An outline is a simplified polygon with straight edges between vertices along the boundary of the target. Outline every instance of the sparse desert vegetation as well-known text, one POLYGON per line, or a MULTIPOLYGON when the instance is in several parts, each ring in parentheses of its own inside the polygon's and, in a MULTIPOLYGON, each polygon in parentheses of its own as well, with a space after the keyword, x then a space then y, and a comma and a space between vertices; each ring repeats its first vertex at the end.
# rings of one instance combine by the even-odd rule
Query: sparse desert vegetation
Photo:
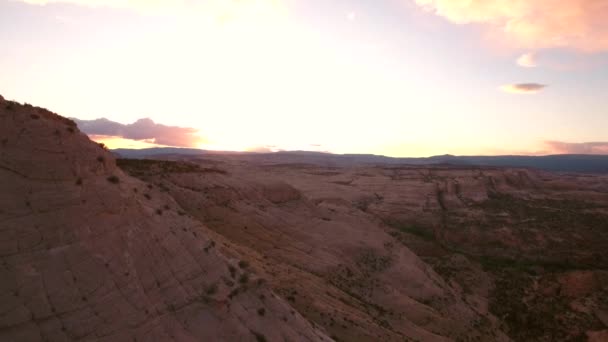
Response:
MULTIPOLYGON (((446 330, 445 335, 456 340, 510 339, 517 340, 576 340, 586 336, 587 331, 602 331, 602 324, 597 316, 585 314, 571 308, 573 299, 547 297, 537 284, 551 284, 555 277, 584 269, 598 275, 606 271, 606 256, 603 246, 608 240, 608 192, 591 196, 596 200, 588 200, 578 192, 556 191, 550 184, 561 177, 570 182, 580 182, 576 177, 542 174, 526 170, 493 168, 403 167, 332 168, 330 173, 323 166, 255 163, 250 157, 246 168, 236 158, 227 159, 217 156, 210 161, 227 172, 204 177, 177 171, 146 172, 142 167, 136 174, 129 166, 125 170, 155 185, 160 180, 187 213, 207 223, 211 228, 235 242, 264 254, 265 275, 278 293, 308 318, 321 326, 339 340, 390 340, 408 334, 398 328, 409 314, 400 307, 399 300, 381 299, 388 293, 399 290, 402 285, 388 280, 403 274, 393 270, 404 267, 400 250, 405 248, 416 253, 429 268, 444 280, 458 284, 462 298, 439 295, 416 297, 416 301, 441 312, 448 307, 459 307, 473 317, 462 331, 446 330), (341 251, 340 244, 355 240, 358 227, 368 234, 365 240, 369 247, 353 249, 337 263, 323 271, 317 271, 313 265, 324 258, 321 250, 341 251), (293 289, 289 279, 320 279, 310 290, 293 289), (465 298, 489 307, 487 316, 472 313, 463 302, 465 298), (264 183, 285 182, 306 195, 285 195, 269 192, 294 191, 264 183), (326 230, 314 229, 310 219, 311 215, 319 218, 326 230), (311 298, 322 298, 333 305, 325 307, 311 303, 311 298), (346 224, 336 238, 328 234, 346 224), (341 307, 342 315, 336 315, 332 308, 341 307), (368 229, 375 229, 373 244, 368 229), (324 238, 314 239, 308 234, 319 234, 324 238), (531 298, 525 304, 520 298, 531 298), (280 244, 268 243, 280 239, 280 244)), ((591 296, 574 300, 604 312, 608 309, 607 303, 597 297, 603 290, 598 290, 591 296)), ((229 266, 229 273, 241 284, 246 272, 236 276, 237 267, 229 266)), ((594 182, 584 183, 594 188, 608 179, 599 176, 594 182)), ((190 165, 180 167, 172 164, 172 170, 195 169, 190 165)), ((411 273, 402 282, 412 282, 411 273)), ((245 268, 241 260, 237 268, 245 268)))
MULTIPOLYGON (((329 167, 312 163, 278 163, 252 157, 213 155, 203 160, 179 156, 179 160, 117 159, 81 135, 54 134, 71 126, 34 108, 15 105, 3 121, 25 114, 28 138, 40 145, 65 148, 63 139, 74 139, 84 152, 65 151, 69 158, 31 147, 31 157, 55 161, 60 181, 47 179, 47 174, 21 163, 1 183, 19 201, 11 201, 0 215, 11 231, 26 234, 6 246, 5 253, 42 253, 70 278, 68 283, 49 283, 50 317, 60 316, 63 322, 74 322, 77 312, 66 309, 67 302, 102 310, 106 307, 99 293, 84 289, 91 284, 113 282, 118 288, 132 286, 141 310, 133 314, 139 322, 193 320, 197 326, 220 327, 226 324, 243 333, 242 338, 270 342, 287 333, 295 341, 302 335, 313 340, 366 341, 424 341, 439 338, 456 341, 578 341, 607 331, 608 285, 608 177, 600 176, 561 175, 512 168, 386 166, 382 165, 329 167), (66 203, 80 203, 49 209, 44 206, 49 181, 65 191, 55 191, 53 202, 65 195, 66 203), (37 229, 24 231, 20 213, 27 210, 37 229), (150 298, 164 302, 160 308, 149 303, 150 298), (44 215, 55 212, 57 218, 49 221, 44 215), (67 297, 56 297, 58 285, 67 297), (78 249, 80 238, 88 249, 78 249), (50 130, 44 134, 34 134, 35 130, 50 130), (56 236, 38 235, 40 230, 56 236), (36 110, 37 119, 27 111, 36 110)), ((83 329, 92 334, 99 327, 112 327, 139 339, 145 339, 121 320, 109 317, 83 329)), ((23 323, 0 332, 0 336, 14 336, 12 331, 42 331, 43 323, 34 316, 17 316, 23 323)), ((11 285, 11 300, 25 307, 30 300, 20 287, 11 285)), ((0 125, 4 151, 17 148, 10 143, 15 135, 0 125)), ((51 331, 78 336, 79 330, 66 323, 51 331)), ((175 327, 185 334, 199 334, 188 322, 175 327)), ((120 300, 111 304, 128 312, 129 302, 120 300)), ((8 258, 9 270, 17 270, 16 259, 8 258)), ((36 267, 43 269, 42 259, 34 259, 36 267)))

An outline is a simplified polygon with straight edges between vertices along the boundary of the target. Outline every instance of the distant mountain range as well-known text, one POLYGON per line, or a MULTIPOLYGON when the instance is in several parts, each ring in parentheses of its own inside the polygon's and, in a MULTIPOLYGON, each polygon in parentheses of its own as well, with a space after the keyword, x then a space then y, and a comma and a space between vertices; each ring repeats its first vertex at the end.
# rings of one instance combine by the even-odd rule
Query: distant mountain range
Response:
POLYGON ((535 168, 548 171, 561 172, 608 173, 608 155, 573 155, 521 156, 514 155, 494 156, 464 156, 444 155, 421 158, 396 158, 378 155, 366 154, 336 154, 306 151, 285 151, 270 153, 210 151, 206 150, 182 148, 150 148, 148 149, 116 149, 112 151, 123 158, 150 158, 171 155, 210 156, 229 155, 248 160, 257 160, 273 163, 305 163, 332 166, 345 166, 378 164, 401 165, 435 165, 440 164, 455 165, 535 168))

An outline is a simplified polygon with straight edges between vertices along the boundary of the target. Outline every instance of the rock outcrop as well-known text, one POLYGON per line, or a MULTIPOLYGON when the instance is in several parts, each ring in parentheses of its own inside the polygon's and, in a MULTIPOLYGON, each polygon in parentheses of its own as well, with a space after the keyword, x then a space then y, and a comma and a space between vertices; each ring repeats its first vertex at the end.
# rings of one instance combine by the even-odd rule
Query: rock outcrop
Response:
POLYGON ((284 341, 319 341, 331 340, 270 289, 264 279, 252 271, 227 241, 184 213, 178 204, 161 189, 128 176, 117 168, 113 154, 90 140, 69 120, 43 109, 0 99, 0 341, 284 341))
MULTIPOLYGON (((304 316, 322 326, 333 336, 345 341, 400 341, 404 339, 424 341, 446 341, 473 338, 500 341, 508 340, 499 327, 496 318, 487 312, 479 312, 475 306, 463 300, 457 288, 447 282, 407 247, 390 235, 379 222, 364 211, 364 206, 370 210, 381 200, 381 196, 362 192, 349 185, 330 186, 319 180, 330 178, 327 173, 320 175, 307 174, 308 169, 301 166, 290 169, 283 167, 260 170, 254 164, 245 167, 225 165, 224 172, 203 172, 204 164, 190 172, 170 172, 181 163, 168 164, 159 160, 158 165, 165 165, 167 172, 138 173, 144 180, 166 190, 185 211, 237 245, 255 268, 266 277, 275 291, 289 300, 304 316), (307 191, 307 184, 333 197, 348 200, 343 208, 337 205, 325 207, 324 201, 307 191), (347 189, 351 194, 334 191, 340 187, 347 189)), ((121 160, 120 165, 126 170, 141 170, 153 161, 121 160)))

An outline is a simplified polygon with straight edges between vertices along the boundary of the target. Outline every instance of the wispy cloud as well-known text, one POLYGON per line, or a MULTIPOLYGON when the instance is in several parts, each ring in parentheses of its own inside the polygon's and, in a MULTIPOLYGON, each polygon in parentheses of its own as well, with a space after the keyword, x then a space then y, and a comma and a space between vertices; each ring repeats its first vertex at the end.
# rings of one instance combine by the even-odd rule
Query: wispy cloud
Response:
POLYGON ((586 51, 608 51, 608 1, 602 0, 469 0, 414 0, 421 6, 457 24, 478 23, 487 24, 494 34, 501 35, 503 39, 511 45, 522 48, 536 49, 547 48, 569 48, 586 51))
POLYGON ((517 59, 517 63, 518 65, 523 67, 532 68, 537 66, 536 55, 537 54, 530 52, 532 53, 527 53, 522 55, 517 59))
POLYGON ((515 84, 504 85, 499 88, 506 92, 520 94, 533 94, 538 92, 542 90, 548 86, 546 85, 535 83, 521 83, 515 84))
POLYGON ((158 124, 147 118, 138 120, 131 124, 123 124, 103 118, 94 120, 75 120, 81 130, 86 134, 93 135, 111 137, 116 137, 161 145, 181 147, 197 147, 204 141, 198 134, 198 130, 193 128, 188 128, 169 126, 158 124))
POLYGON ((545 141, 545 144, 551 153, 556 154, 608 154, 608 142, 592 142, 574 143, 558 141, 545 141))

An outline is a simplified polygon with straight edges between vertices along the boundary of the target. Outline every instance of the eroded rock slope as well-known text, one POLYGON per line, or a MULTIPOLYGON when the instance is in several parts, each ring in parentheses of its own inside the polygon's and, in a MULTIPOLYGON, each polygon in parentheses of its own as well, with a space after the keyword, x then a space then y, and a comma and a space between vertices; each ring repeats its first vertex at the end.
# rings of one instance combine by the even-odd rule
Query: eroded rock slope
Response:
POLYGON ((204 157, 164 156, 165 161, 143 160, 121 160, 120 165, 130 173, 156 185, 171 195, 185 211, 237 245, 275 290, 287 298, 304 316, 322 326, 337 339, 348 341, 413 340, 498 341, 601 341, 608 332, 608 177, 599 175, 555 174, 527 169, 479 167, 374 165, 365 166, 329 167, 312 163, 303 156, 283 163, 278 156, 269 162, 264 156, 210 155, 204 157))
MULTIPOLYGON (((143 160, 121 160, 119 165, 132 174, 145 180, 168 192, 188 213, 238 245, 259 272, 264 274, 276 291, 288 299, 306 317, 324 327, 336 339, 348 341, 398 341, 402 340, 441 341, 474 339, 493 340, 507 340, 496 319, 487 309, 465 301, 455 286, 446 281, 384 227, 378 218, 371 216, 361 209, 368 199, 332 192, 331 197, 321 201, 306 190, 305 182, 311 169, 301 166, 280 166, 279 169, 294 171, 293 178, 275 169, 259 168, 254 165, 226 164, 215 166, 207 161, 190 163, 143 160)), ((315 169, 314 181, 322 189, 329 190, 330 186, 321 181, 331 176, 329 171, 315 169)), ((379 201, 373 192, 369 201, 379 201)))
POLYGON ((171 197, 157 188, 127 175, 117 168, 112 154, 83 135, 73 122, 43 109, 4 100, 0 96, 0 341, 317 341, 330 340, 269 288, 263 278, 253 272, 226 240, 210 231, 198 221, 188 217, 171 197))

